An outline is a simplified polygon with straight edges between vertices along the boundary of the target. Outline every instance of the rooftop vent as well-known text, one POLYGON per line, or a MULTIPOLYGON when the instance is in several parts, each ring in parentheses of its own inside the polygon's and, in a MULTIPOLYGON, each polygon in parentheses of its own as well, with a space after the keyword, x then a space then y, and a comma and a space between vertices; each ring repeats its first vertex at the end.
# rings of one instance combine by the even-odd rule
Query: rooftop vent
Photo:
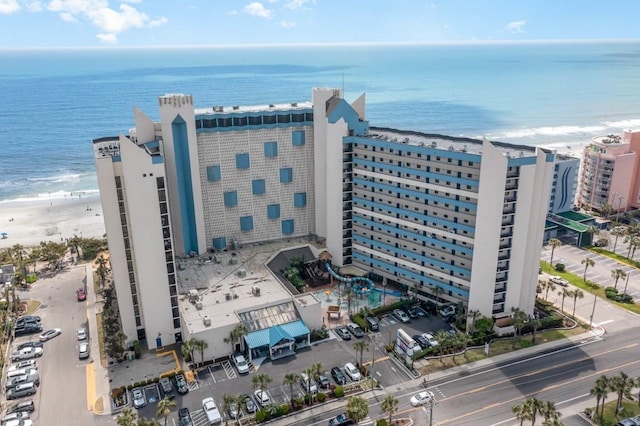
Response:
POLYGON ((256 285, 254 285, 251 290, 252 294, 252 295, 257 297, 260 296, 260 287, 256 285))
POLYGON ((203 305, 201 301, 197 301, 195 304, 197 310, 201 310, 203 309, 203 305))
POLYGON ((205 327, 210 327, 211 325, 211 320, 209 316, 205 315, 203 318, 203 323, 205 327))
POLYGON ((188 295, 189 301, 193 303, 199 300, 199 294, 197 290, 195 289, 190 289, 188 295))
POLYGON ((245 269, 243 268, 239 268, 236 273, 237 277, 242 278, 246 277, 247 274, 245 269))

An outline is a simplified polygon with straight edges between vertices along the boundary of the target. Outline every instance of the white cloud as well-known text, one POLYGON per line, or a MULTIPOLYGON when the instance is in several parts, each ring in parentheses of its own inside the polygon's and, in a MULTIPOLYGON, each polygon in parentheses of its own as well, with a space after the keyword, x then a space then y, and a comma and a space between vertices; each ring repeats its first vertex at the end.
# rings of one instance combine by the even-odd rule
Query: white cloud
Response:
POLYGON ((63 21, 71 23, 77 23, 78 21, 74 15, 66 12, 62 12, 64 13, 60 13, 59 16, 63 21))
POLYGON ((17 12, 22 7, 18 4, 17 0, 0 0, 0 14, 11 14, 17 12))
POLYGON ((113 44, 117 43, 117 36, 114 34, 97 34, 96 37, 101 41, 104 43, 108 43, 113 44))
POLYGON ((226 13, 229 15, 234 16, 238 14, 238 11, 236 10, 231 10, 226 13))
POLYGON ((280 22, 281 27, 288 29, 293 28, 296 26, 296 22, 292 21, 286 21, 284 20, 280 22))
POLYGON ((305 4, 309 2, 309 0, 290 0, 289 2, 285 4, 286 7, 292 10, 294 10, 302 8, 305 4))
POLYGON ((43 9, 43 5, 41 1, 31 1, 25 3, 25 6, 29 12, 41 12, 43 9))
POLYGON ((520 33, 524 32, 523 29, 524 25, 528 22, 526 20, 522 20, 520 21, 516 21, 508 23, 503 30, 504 31, 514 33, 520 33))
POLYGON ((263 4, 259 2, 253 2, 248 4, 244 8, 244 12, 252 16, 261 17, 267 19, 273 19, 273 11, 265 8, 263 4))

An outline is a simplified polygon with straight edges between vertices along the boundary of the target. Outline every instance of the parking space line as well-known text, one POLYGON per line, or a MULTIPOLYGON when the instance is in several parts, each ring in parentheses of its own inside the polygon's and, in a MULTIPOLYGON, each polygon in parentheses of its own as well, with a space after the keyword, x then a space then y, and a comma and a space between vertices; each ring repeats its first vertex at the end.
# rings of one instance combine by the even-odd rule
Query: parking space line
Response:
POLYGON ((223 361, 221 364, 229 380, 237 378, 237 375, 234 369, 229 361, 223 361))
POLYGON ((212 372, 210 365, 208 368, 207 366, 207 370, 209 371, 210 376, 213 381, 213 383, 217 383, 217 382, 213 373, 213 370, 212 372))

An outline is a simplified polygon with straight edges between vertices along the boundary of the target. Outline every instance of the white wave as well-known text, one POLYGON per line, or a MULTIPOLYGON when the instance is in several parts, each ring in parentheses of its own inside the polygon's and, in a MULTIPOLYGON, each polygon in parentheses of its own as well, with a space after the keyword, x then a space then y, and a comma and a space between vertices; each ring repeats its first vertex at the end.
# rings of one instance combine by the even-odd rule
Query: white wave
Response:
POLYGON ((87 175, 89 174, 82 175, 84 174, 64 174, 60 175, 51 176, 43 177, 31 177, 27 178, 27 181, 40 182, 49 182, 53 183, 70 182, 79 180, 83 176, 87 175))
POLYGON ((639 129, 640 127, 640 119, 627 119, 629 120, 611 121, 605 122, 606 125, 613 128, 625 129, 639 129))
POLYGON ((6 203, 19 202, 25 202, 44 201, 66 199, 75 199, 83 197, 93 197, 99 194, 99 190, 95 189, 85 190, 71 192, 65 191, 59 191, 48 193, 41 193, 34 196, 26 196, 9 199, 0 200, 0 204, 6 203))
POLYGON ((507 130, 490 135, 489 135, 491 139, 520 138, 528 138, 540 136, 555 136, 578 135, 589 136, 601 133, 608 128, 605 126, 586 126, 568 125, 566 126, 547 126, 531 128, 507 130))

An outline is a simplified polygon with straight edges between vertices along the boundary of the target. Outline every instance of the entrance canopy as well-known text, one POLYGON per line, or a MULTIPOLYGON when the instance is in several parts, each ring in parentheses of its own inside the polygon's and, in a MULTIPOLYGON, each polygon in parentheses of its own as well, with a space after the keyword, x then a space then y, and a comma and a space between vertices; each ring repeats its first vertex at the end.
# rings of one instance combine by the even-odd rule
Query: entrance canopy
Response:
POLYGON ((248 348, 253 349, 267 346, 271 347, 277 344, 283 340, 294 341, 298 338, 306 336, 311 332, 301 319, 296 321, 280 325, 275 325, 271 327, 264 329, 248 333, 244 338, 248 348))

